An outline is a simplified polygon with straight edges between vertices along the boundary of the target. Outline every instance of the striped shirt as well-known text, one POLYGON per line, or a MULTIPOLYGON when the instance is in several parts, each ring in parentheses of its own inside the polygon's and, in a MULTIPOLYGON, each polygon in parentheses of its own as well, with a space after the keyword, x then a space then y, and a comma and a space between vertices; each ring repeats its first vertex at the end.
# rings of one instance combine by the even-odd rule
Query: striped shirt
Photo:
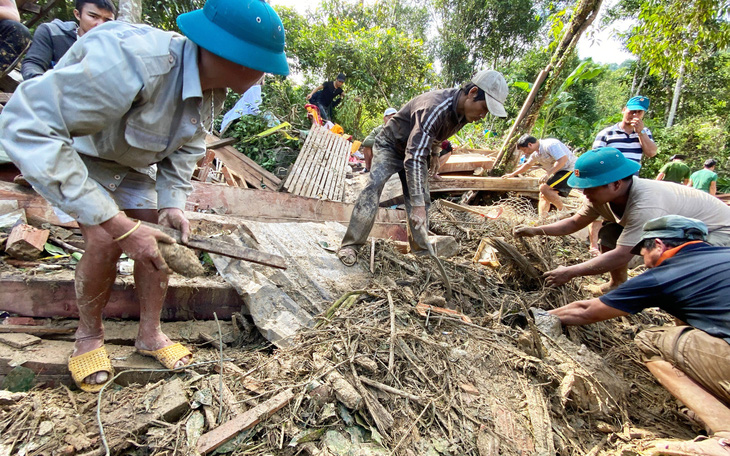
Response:
POLYGON ((431 91, 415 97, 400 109, 389 121, 378 136, 392 146, 396 153, 403 154, 404 164, 411 202, 415 206, 425 206, 424 190, 428 172, 428 165, 427 160, 433 148, 459 131, 467 122, 466 118, 457 114, 457 102, 461 92, 458 88, 431 91))
MULTIPOLYGON (((625 157, 640 164, 643 152, 638 133, 634 132, 627 134, 621 126, 621 122, 603 129, 597 136, 591 148, 596 149, 602 147, 612 147, 617 149, 623 153, 625 157)), ((642 129, 649 137, 653 142, 653 136, 648 128, 642 129)))

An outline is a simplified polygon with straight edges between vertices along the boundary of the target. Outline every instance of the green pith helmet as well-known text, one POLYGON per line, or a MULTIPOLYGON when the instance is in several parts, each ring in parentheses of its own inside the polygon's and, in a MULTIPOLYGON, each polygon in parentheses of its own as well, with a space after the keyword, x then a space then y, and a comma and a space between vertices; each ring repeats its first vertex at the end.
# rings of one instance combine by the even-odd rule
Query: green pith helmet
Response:
POLYGON ((676 215, 667 215, 650 220, 643 225, 643 231, 640 242, 630 251, 636 255, 640 254, 645 239, 686 239, 688 242, 696 240, 705 241, 708 235, 708 229, 704 222, 692 218, 676 215))
POLYGON ((275 10, 263 0, 208 0, 202 9, 182 14, 177 19, 177 23, 183 34, 199 46, 214 54, 237 64, 256 70, 285 76, 289 74, 289 66, 284 52, 285 32, 281 21, 275 10))
POLYGON ((627 159, 618 149, 610 147, 604 147, 585 152, 576 160, 574 172, 568 179, 568 185, 578 189, 598 187, 610 183, 615 182, 632 175, 639 171, 641 165, 634 161, 627 159))

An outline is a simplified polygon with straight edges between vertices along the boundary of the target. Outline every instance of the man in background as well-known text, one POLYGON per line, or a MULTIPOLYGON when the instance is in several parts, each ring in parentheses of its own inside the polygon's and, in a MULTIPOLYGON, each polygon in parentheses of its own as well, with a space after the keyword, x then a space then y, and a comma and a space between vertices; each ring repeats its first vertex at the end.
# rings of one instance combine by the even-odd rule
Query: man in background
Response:
POLYGON ((390 107, 385 110, 383 117, 383 123, 375 127, 363 141, 362 145, 362 149, 364 157, 365 165, 364 173, 368 172, 371 168, 373 155, 372 148, 375 141, 375 137, 379 134, 390 119, 395 115, 397 111, 395 108, 390 107))
POLYGON ((344 91, 342 88, 345 82, 346 78, 345 74, 339 73, 335 81, 327 81, 314 89, 308 94, 306 98, 311 104, 316 105, 319 109, 321 118, 325 121, 332 121, 333 117, 333 110, 344 98, 344 91))
POLYGON ((688 184, 691 172, 689 167, 684 162, 686 155, 676 154, 671 157, 669 162, 662 166, 655 180, 661 180, 678 183, 684 185, 688 184))
POLYGON ((572 189, 568 184, 568 179, 573 171, 576 158, 572 151, 559 140, 552 138, 546 138, 539 140, 532 136, 526 134, 518 139, 517 148, 528 158, 525 162, 511 173, 505 174, 502 178, 511 178, 529 170, 534 167, 539 167, 545 170, 546 174, 540 178, 538 213, 540 217, 546 216, 552 204, 558 211, 563 210, 564 206, 561 197, 567 197, 572 189))
POLYGON ((716 160, 711 158, 705 161, 703 169, 697 171, 690 176, 689 182, 689 186, 708 193, 712 195, 716 195, 717 183, 718 176, 714 171, 717 163, 716 160))
POLYGON ((33 41, 22 63, 21 71, 24 81, 42 75, 53 67, 76 41, 80 37, 95 27, 103 23, 114 20, 116 13, 115 5, 109 0, 77 0, 73 12, 78 24, 73 21, 63 21, 56 19, 49 23, 45 23, 38 26, 33 36, 33 41))

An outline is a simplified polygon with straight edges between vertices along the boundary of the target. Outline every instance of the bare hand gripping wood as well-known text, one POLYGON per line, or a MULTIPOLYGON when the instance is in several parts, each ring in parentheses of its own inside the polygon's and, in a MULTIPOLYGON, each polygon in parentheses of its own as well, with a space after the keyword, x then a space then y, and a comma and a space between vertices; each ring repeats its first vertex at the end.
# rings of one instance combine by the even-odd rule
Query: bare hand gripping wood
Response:
POLYGON ((281 269, 287 269, 286 263, 283 257, 276 255, 237 245, 196 235, 190 235, 186 243, 182 242, 181 234, 178 230, 151 223, 143 222, 143 223, 164 233, 175 239, 179 243, 189 247, 229 257, 243 260, 281 269))

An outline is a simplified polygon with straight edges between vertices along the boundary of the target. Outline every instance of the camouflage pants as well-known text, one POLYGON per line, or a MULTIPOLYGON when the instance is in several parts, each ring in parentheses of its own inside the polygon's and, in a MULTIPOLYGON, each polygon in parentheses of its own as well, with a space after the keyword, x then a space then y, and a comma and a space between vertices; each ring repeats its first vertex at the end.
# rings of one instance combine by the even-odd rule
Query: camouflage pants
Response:
POLYGON ((3 73, 25 49, 28 44, 31 40, 31 35, 27 28, 22 24, 18 22, 10 20, 0 20, 0 73, 3 73))
MULTIPOLYGON (((412 229, 410 218, 412 208, 409 191, 407 184, 403 155, 397 152, 394 147, 378 137, 373 146, 373 160, 368 182, 365 188, 356 201, 347 231, 343 239, 341 247, 352 247, 356 249, 365 244, 375 222, 378 210, 380 197, 386 183, 394 173, 398 173, 402 185, 409 226, 409 242, 412 252, 428 252, 428 240, 421 231, 412 229)), ((430 205, 430 197, 428 187, 428 169, 424 169, 424 197, 427 212, 430 205)))

